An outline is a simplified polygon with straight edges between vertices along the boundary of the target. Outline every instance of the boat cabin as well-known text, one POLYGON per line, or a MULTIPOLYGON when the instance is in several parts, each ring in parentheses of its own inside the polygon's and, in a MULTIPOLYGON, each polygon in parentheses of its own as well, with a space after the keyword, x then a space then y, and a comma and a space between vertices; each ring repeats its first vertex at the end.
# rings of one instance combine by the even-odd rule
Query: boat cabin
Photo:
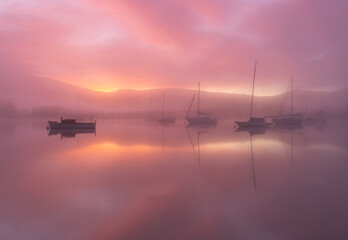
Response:
POLYGON ((63 119, 63 117, 61 117, 61 123, 66 124, 75 124, 76 122, 76 120, 74 119, 63 119))

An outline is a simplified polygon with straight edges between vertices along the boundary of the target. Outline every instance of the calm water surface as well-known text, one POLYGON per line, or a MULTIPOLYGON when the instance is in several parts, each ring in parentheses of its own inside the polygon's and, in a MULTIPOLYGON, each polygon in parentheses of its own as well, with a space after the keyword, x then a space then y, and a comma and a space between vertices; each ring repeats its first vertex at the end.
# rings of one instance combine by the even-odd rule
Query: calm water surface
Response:
POLYGON ((232 121, 220 122, 217 127, 208 129, 186 128, 184 122, 179 121, 173 126, 161 126, 150 122, 105 120, 97 122, 97 133, 71 134, 54 134, 49 136, 45 128, 45 122, 32 120, 10 121, 2 120, 0 124, 0 239, 53 240, 147 239, 156 240, 169 239, 305 239, 348 239, 348 149, 348 131, 338 127, 343 123, 330 122, 323 126, 305 127, 301 129, 272 129, 263 133, 235 132, 232 121))

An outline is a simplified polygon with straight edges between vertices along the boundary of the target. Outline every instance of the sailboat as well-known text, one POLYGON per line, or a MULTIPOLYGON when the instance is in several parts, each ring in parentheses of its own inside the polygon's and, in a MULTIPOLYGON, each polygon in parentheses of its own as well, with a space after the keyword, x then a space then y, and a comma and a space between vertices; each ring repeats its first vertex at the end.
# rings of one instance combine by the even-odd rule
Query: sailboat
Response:
POLYGON ((63 117, 61 117, 61 122, 53 121, 48 121, 48 129, 95 129, 96 127, 96 121, 94 122, 81 123, 76 121, 75 119, 63 119, 63 117))
POLYGON ((210 113, 204 113, 200 111, 200 83, 199 81, 198 88, 198 96, 197 103, 198 101, 197 112, 197 116, 195 117, 189 117, 189 115, 194 99, 195 99, 196 91, 195 92, 192 100, 190 106, 186 115, 186 119, 189 123, 191 125, 216 125, 217 123, 217 119, 215 118, 209 117, 210 113))
MULTIPOLYGON (((63 117, 61 117, 61 121, 60 122, 56 121, 48 121, 47 129, 49 130, 56 129, 68 129, 66 132, 72 129, 74 130, 79 129, 95 129, 96 127, 96 120, 93 122, 77 122, 76 119, 63 119, 63 117)), ((77 117, 79 114, 79 98, 78 96, 77 105, 77 117)))
POLYGON ((253 83, 252 92, 251 104, 250 113, 250 117, 249 121, 235 121, 236 124, 240 127, 246 128, 263 127, 268 127, 272 125, 272 123, 270 123, 266 122, 265 118, 257 118, 252 116, 253 107, 254 91, 255 82, 256 72, 257 61, 255 62, 254 71, 253 83))
POLYGON ((162 117, 159 121, 159 123, 164 124, 171 124, 175 122, 175 118, 171 117, 165 117, 164 110, 164 91, 162 97, 163 95, 163 98, 162 117))
POLYGON ((145 120, 148 121, 155 121, 159 120, 154 116, 153 117, 152 110, 152 98, 150 99, 149 110, 145 112, 145 120))
MULTIPOLYGON (((292 76, 291 83, 291 110, 290 114, 284 115, 272 116, 272 120, 276 126, 298 125, 302 125, 304 119, 303 118, 303 114, 300 113, 296 114, 293 113, 293 78, 292 76)), ((287 94, 286 93, 285 97, 286 99, 287 94)), ((284 100, 285 103, 285 99, 284 100)))

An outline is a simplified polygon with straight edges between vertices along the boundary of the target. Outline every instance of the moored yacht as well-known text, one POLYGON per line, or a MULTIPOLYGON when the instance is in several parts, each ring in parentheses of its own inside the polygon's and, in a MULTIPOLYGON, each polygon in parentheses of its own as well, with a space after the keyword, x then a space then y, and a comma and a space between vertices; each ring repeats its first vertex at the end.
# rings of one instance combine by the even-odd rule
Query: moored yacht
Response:
POLYGON ((61 122, 53 121, 48 121, 48 128, 51 129, 92 129, 96 128, 96 121, 94 122, 84 123, 76 122, 76 120, 74 119, 63 119, 63 117, 61 117, 61 122))
POLYGON ((254 93, 255 79, 256 75, 256 71, 257 61, 255 63, 254 69, 254 73, 252 91, 251 105, 250 112, 250 117, 248 121, 235 121, 235 122, 238 126, 243 128, 245 127, 249 128, 258 127, 268 127, 272 125, 272 123, 266 122, 265 118, 253 117, 252 112, 253 114, 253 107, 254 93))
POLYGON ((212 126, 217 124, 217 119, 215 118, 209 117, 210 113, 205 113, 200 111, 200 83, 199 81, 198 88, 198 96, 197 103, 198 101, 197 111, 197 115, 194 117, 189 117, 189 115, 193 102, 195 98, 196 92, 195 92, 190 106, 186 115, 186 119, 189 123, 191 125, 212 125, 212 126))
MULTIPOLYGON (((272 116, 272 120, 276 126, 280 126, 285 125, 283 126, 290 125, 302 125, 304 120, 304 115, 301 113, 294 114, 293 111, 293 78, 292 76, 291 83, 291 107, 290 114, 280 114, 276 116, 272 116)), ((284 105, 287 94, 285 94, 285 96, 283 104, 284 105)), ((279 113, 281 113, 283 106, 282 107, 279 113)))

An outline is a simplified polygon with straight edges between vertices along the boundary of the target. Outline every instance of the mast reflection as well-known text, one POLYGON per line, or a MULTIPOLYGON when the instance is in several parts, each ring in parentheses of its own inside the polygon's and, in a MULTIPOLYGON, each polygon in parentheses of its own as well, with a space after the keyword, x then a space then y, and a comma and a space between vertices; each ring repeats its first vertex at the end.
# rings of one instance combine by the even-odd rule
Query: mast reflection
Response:
POLYGON ((293 168, 293 154, 294 150, 293 141, 293 135, 294 131, 299 131, 300 133, 303 129, 303 126, 301 125, 276 125, 272 128, 272 132, 279 132, 281 135, 282 141, 284 145, 287 156, 289 159, 289 153, 287 148, 286 148, 284 139, 282 134, 285 133, 289 133, 290 135, 290 155, 289 164, 290 168, 293 168))
POLYGON ((248 132, 250 137, 250 145, 251 159, 252 171, 253 179, 253 183, 256 196, 257 194, 257 186, 256 175, 254 159, 253 146, 253 135, 258 135, 265 134, 268 129, 270 129, 270 128, 266 126, 264 127, 240 127, 235 130, 235 132, 248 132))
MULTIPOLYGON (((200 135, 205 133, 209 132, 209 131, 205 129, 206 130, 202 130, 198 127, 196 128, 197 132, 197 157, 199 167, 200 165, 200 135)), ((194 154, 196 155, 196 152, 195 147, 192 140, 191 135, 190 137, 189 127, 186 127, 186 131, 190 142, 192 146, 194 154)))

